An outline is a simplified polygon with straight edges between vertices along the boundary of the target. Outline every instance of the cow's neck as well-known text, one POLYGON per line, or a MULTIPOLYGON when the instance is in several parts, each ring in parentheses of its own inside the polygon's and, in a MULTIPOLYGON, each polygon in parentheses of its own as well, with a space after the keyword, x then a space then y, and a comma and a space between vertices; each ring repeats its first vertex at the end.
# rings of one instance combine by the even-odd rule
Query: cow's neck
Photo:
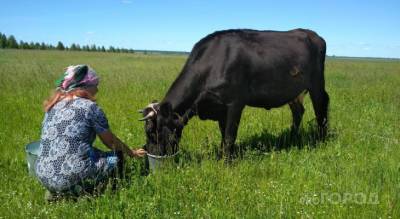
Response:
POLYGON ((174 82, 167 93, 162 102, 167 102, 171 103, 173 111, 178 114, 182 116, 189 110, 193 107, 194 103, 200 92, 202 85, 202 80, 199 76, 195 74, 191 74, 188 72, 182 72, 174 82))

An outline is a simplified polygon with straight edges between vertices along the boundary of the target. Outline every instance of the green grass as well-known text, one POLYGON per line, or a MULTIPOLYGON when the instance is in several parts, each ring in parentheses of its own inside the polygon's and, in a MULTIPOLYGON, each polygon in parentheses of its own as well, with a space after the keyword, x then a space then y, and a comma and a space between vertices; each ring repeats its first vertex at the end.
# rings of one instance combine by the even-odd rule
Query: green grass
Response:
POLYGON ((315 142, 310 134, 315 124, 313 112, 309 97, 305 101, 306 112, 302 124, 302 135, 298 143, 285 137, 292 119, 288 106, 268 111, 255 108, 246 108, 240 126, 237 143, 242 148, 248 148, 242 157, 229 166, 215 159, 213 152, 219 144, 220 136, 216 123, 193 118, 184 130, 181 146, 183 153, 178 170, 172 168, 147 176, 141 176, 142 160, 130 160, 127 169, 130 173, 116 194, 109 191, 98 197, 81 198, 77 202, 65 200, 54 204, 47 204, 44 199, 44 188, 34 179, 28 176, 25 158, 24 145, 39 138, 41 122, 43 118, 42 103, 48 96, 56 79, 67 65, 85 63, 94 67, 101 78, 97 101, 107 114, 112 130, 130 146, 137 147, 145 142, 143 123, 137 121, 140 116, 136 111, 155 99, 161 99, 185 62, 186 56, 148 56, 144 55, 46 51, 0 50, 0 174, 0 218, 49 218, 80 217, 99 218, 144 217, 156 218, 163 217, 250 218, 291 217, 378 218, 400 218, 400 65, 400 61, 370 60, 350 60, 328 59, 326 65, 326 76, 327 90, 330 96, 330 138, 325 142, 315 142))

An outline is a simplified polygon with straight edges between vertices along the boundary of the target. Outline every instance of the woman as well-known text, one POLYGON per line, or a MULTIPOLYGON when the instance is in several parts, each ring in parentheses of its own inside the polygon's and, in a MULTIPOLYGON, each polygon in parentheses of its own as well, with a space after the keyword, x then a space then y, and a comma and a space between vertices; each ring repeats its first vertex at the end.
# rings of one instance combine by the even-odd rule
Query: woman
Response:
POLYGON ((123 157, 123 153, 131 157, 142 157, 147 153, 142 149, 132 150, 110 131, 107 119, 104 113, 95 102, 95 96, 98 90, 97 87, 99 80, 94 70, 85 65, 78 65, 76 66, 69 66, 64 74, 56 83, 57 88, 55 94, 44 103, 45 117, 42 126, 41 141, 40 145, 41 151, 36 164, 36 173, 40 181, 50 192, 50 198, 56 195, 61 195, 67 193, 77 195, 87 191, 91 191, 111 176, 115 175, 117 168, 122 172, 123 157), (101 140, 112 152, 103 152, 92 146, 97 134, 101 140))

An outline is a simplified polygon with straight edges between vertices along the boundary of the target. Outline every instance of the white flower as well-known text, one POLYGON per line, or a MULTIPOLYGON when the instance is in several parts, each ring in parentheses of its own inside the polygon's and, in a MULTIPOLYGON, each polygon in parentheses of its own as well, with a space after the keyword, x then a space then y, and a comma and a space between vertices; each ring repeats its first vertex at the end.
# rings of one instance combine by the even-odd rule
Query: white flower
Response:
POLYGON ((62 116, 60 112, 56 112, 52 119, 50 124, 55 124, 61 121, 62 120, 62 116))
POLYGON ((48 131, 45 131, 45 136, 51 141, 55 139, 58 135, 58 131, 57 131, 56 127, 50 127, 46 130, 48 131))
POLYGON ((71 109, 66 109, 68 110, 63 111, 63 118, 61 119, 66 120, 71 120, 75 115, 75 111, 71 109))
POLYGON ((79 155, 75 154, 72 154, 74 155, 68 157, 62 165, 61 168, 61 173, 65 175, 70 175, 71 173, 75 174, 82 173, 85 168, 85 162, 81 159, 79 155))
POLYGON ((76 137, 80 132, 80 130, 83 125, 82 123, 75 124, 73 123, 69 125, 65 128, 65 130, 64 134, 70 137, 76 137))
POLYGON ((44 159, 37 163, 37 167, 36 170, 38 175, 47 178, 51 178, 54 174, 55 172, 53 164, 52 165, 51 161, 52 160, 44 159))
POLYGON ((58 177, 53 177, 49 179, 48 180, 48 185, 51 187, 59 189, 67 189, 69 186, 69 181, 63 176, 56 176, 58 177))
POLYGON ((57 140, 59 141, 52 142, 50 146, 49 155, 50 155, 49 158, 53 159, 51 160, 55 160, 59 157, 65 155, 68 151, 70 146, 69 142, 62 138, 60 139, 57 140))
POLYGON ((77 160, 74 162, 76 162, 73 169, 73 172, 76 174, 83 172, 85 168, 85 162, 82 160, 77 160))
POLYGON ((66 175, 70 175, 72 171, 73 166, 70 166, 69 163, 70 162, 64 161, 61 166, 60 174, 66 175))

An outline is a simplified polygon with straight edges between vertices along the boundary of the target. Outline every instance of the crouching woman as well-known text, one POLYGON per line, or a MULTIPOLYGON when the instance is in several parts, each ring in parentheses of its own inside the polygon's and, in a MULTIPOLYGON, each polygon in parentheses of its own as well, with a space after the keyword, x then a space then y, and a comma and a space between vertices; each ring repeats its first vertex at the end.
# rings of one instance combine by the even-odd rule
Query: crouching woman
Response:
POLYGON ((106 116, 99 106, 95 102, 95 96, 98 90, 97 86, 99 82, 99 80, 94 70, 86 65, 78 65, 76 66, 69 66, 63 76, 56 82, 57 86, 55 93, 44 103, 45 115, 42 125, 41 139, 40 144, 41 151, 36 163, 36 174, 41 182, 48 190, 47 198, 51 201, 52 198, 68 194, 77 195, 87 192, 92 192, 101 184, 105 182, 111 177, 115 177, 117 172, 123 169, 124 153, 130 157, 142 157, 147 152, 142 149, 135 150, 131 149, 110 131, 109 125, 106 116), (101 140, 111 151, 105 152, 93 147, 93 143, 97 135, 101 140))

